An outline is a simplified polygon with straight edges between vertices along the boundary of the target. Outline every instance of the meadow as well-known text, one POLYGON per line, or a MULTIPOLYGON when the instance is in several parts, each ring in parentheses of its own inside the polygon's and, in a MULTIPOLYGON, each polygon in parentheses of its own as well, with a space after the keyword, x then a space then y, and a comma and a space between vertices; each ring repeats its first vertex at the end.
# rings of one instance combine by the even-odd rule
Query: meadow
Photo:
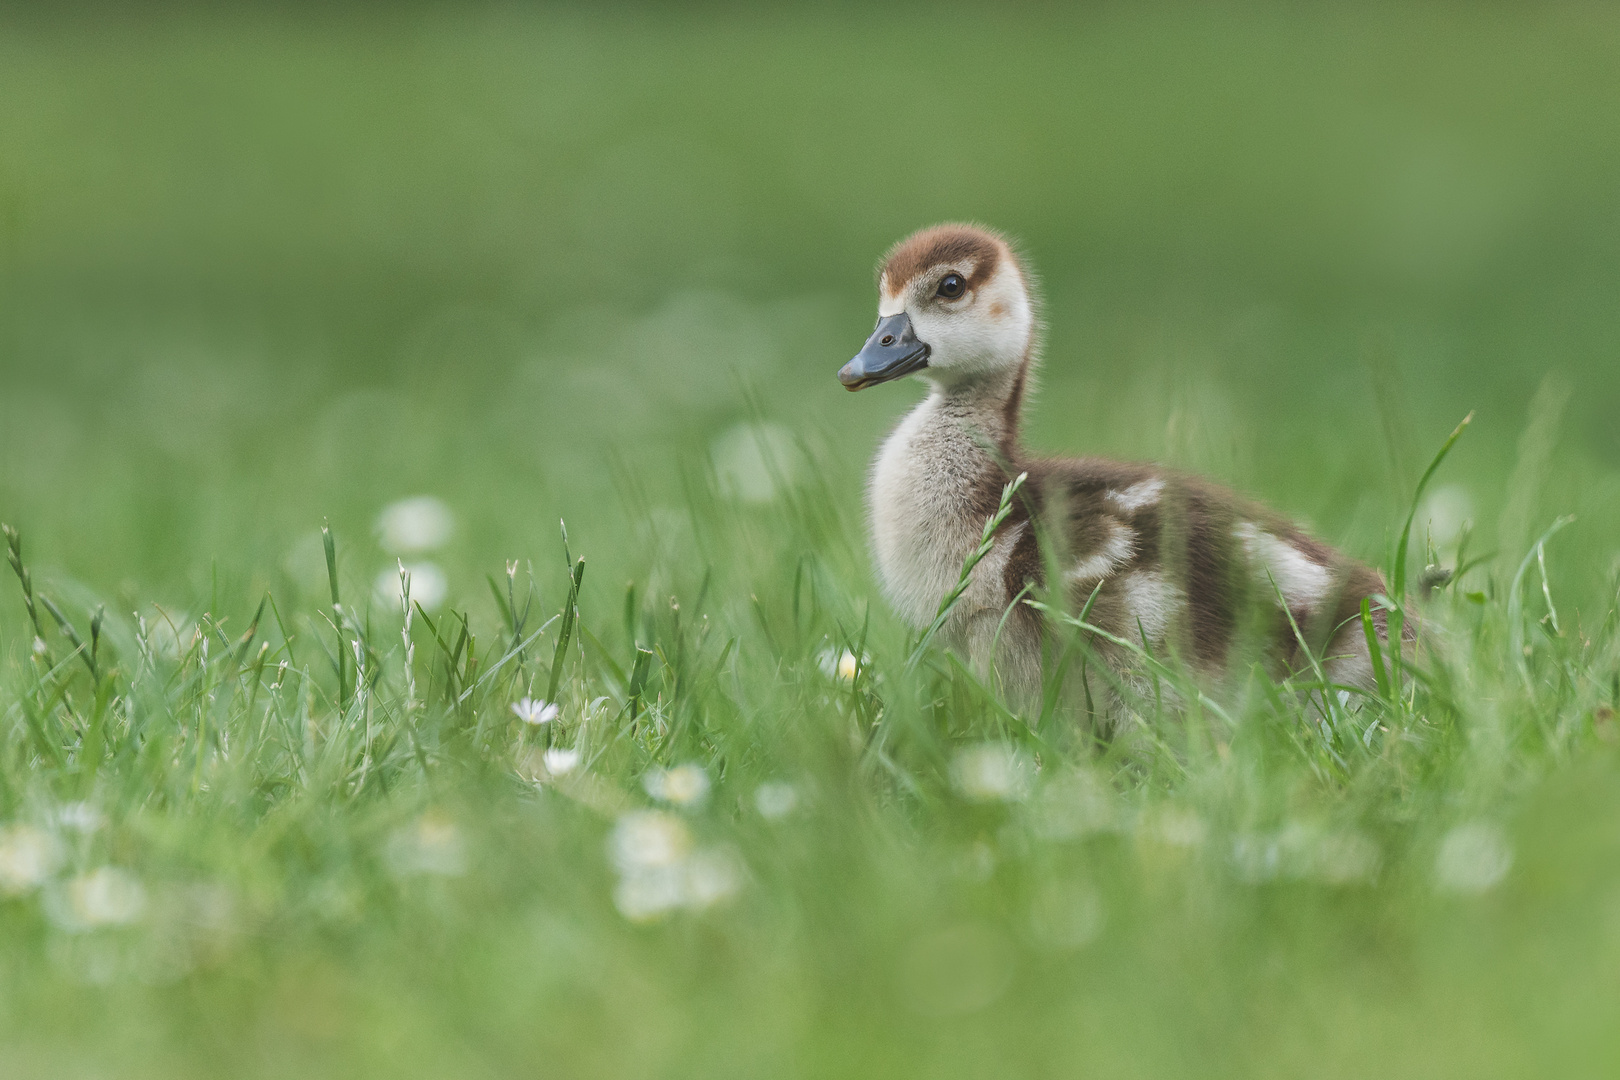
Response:
POLYGON ((1620 372, 1619 13, 1597 5, 1176 6, 630 7, 0 7, 0 652, 0 1074, 10 1077, 419 1076, 1604 1076, 1620 1066, 1620 372), (901 383, 850 396, 833 377, 872 327, 876 257, 916 226, 979 219, 1015 235, 1041 277, 1048 337, 1027 437, 1040 450, 1168 461, 1260 497, 1388 574, 1446 649, 1351 710, 1255 674, 1187 710, 1140 701, 1137 722, 1104 741, 1059 707, 1022 715, 888 612, 870 568, 861 497, 872 450, 921 389, 901 383))

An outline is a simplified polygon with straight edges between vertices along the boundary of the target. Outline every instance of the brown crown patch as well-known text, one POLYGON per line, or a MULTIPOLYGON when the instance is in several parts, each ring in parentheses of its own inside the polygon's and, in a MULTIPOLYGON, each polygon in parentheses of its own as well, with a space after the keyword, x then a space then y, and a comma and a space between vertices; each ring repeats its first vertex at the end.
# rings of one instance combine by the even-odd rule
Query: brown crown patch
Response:
POLYGON ((885 257, 880 274, 889 294, 898 296, 912 279, 930 269, 941 265, 972 266, 968 276, 968 288, 977 288, 991 277, 1004 254, 1008 252, 1005 241, 996 234, 974 226, 958 224, 943 224, 918 231, 895 245, 885 257))

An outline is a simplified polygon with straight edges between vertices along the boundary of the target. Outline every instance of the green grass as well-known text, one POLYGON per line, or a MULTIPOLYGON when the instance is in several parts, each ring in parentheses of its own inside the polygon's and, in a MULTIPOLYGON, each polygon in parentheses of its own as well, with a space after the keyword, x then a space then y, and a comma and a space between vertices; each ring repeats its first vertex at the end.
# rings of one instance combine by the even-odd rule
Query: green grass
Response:
POLYGON ((9 1076, 499 1076, 1600 1075, 1620 1060, 1620 806, 1615 309, 1620 19, 1605 10, 1234 7, 1074 12, 932 7, 890 13, 418 11, 0 15, 0 515, 21 539, 0 595, 0 1071, 9 1076), (871 325, 871 261, 915 225, 978 217, 1020 235, 1044 282, 1051 338, 1030 437, 1039 448, 1173 461, 1261 496, 1353 554, 1403 575, 1442 652, 1352 712, 1250 677, 1184 714, 1153 708, 1104 744, 1058 709, 1020 717, 886 611, 866 556, 860 481, 876 440, 915 394, 901 385, 848 396, 832 376, 871 325), (443 501, 450 534, 407 553, 378 516, 418 494, 443 501), (418 566, 410 625, 386 586, 398 555, 418 566), (1408 512, 1424 466, 1470 409, 1475 418, 1408 512), (1467 571, 1420 602, 1417 580, 1431 562, 1467 571), (528 726, 512 705, 554 699, 558 717, 528 726), (565 776, 544 775, 546 748, 581 752, 565 776))

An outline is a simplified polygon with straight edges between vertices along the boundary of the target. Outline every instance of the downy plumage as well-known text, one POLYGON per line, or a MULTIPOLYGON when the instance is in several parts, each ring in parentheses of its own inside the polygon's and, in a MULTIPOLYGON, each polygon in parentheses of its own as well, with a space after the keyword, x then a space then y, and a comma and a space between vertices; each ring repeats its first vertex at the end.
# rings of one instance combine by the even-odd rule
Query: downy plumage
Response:
MULTIPOLYGON (((1032 701, 1041 688, 1044 618, 1035 608, 1015 601, 1026 588, 1043 593, 1049 571, 1061 574, 1065 604, 1075 613, 1094 595, 1088 622, 1190 668, 1202 681, 1216 684, 1239 665, 1259 660, 1278 676, 1306 666, 1302 637, 1334 683, 1370 688, 1374 678, 1359 612, 1362 598, 1385 592, 1380 576, 1310 537, 1281 516, 1200 478, 1151 464, 1122 463, 1097 458, 1041 459, 1029 457, 1018 441, 1021 415, 1037 358, 1040 325, 1029 273, 1003 236, 980 227, 950 224, 922 230, 892 248, 879 270, 879 322, 862 351, 838 373, 850 391, 914 374, 930 385, 929 395, 885 439, 872 468, 869 489, 871 539, 884 592, 902 618, 920 630, 933 619, 942 597, 956 582, 1009 478, 1027 472, 1028 479, 943 630, 944 641, 1001 684, 1015 701, 1032 701)), ((1129 687, 1144 685, 1141 657, 1098 637, 1090 641, 1115 674, 1088 688, 1105 724, 1131 708, 1129 687)), ((1376 610, 1377 633, 1385 633, 1383 609, 1376 610)))

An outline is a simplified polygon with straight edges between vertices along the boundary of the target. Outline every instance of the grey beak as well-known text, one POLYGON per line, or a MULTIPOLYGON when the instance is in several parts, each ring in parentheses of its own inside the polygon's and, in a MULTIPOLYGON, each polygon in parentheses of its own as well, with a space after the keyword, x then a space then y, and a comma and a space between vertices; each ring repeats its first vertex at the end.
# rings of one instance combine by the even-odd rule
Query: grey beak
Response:
POLYGON ((917 340, 908 316, 902 312, 879 320, 875 329, 859 353, 838 372, 839 381, 851 392, 902 377, 927 367, 930 346, 917 340))

